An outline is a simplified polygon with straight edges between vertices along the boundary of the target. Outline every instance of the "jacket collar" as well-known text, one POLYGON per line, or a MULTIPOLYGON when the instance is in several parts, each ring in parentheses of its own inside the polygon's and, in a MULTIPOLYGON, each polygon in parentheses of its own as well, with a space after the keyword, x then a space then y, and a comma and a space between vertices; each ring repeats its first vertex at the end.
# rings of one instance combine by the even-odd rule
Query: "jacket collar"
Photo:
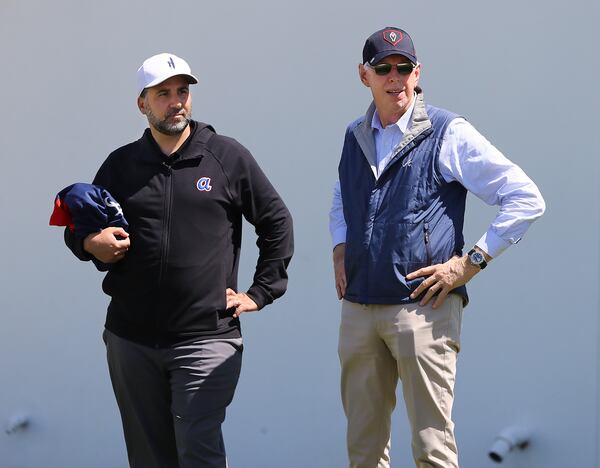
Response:
POLYGON ((216 133, 213 127, 208 124, 191 120, 190 125, 191 133, 178 150, 168 157, 162 152, 158 144, 153 137, 149 127, 145 130, 141 140, 154 157, 158 157, 161 162, 169 161, 171 163, 178 161, 198 159, 202 157, 206 151, 206 143, 211 134, 216 133))
MULTIPOLYGON (((353 131, 358 143, 370 166, 375 178, 377 178, 377 161, 373 130, 371 123, 376 110, 375 103, 372 102, 366 112, 364 119, 353 131)), ((432 127, 431 122, 427 113, 423 93, 421 92, 416 95, 416 99, 411 119, 407 131, 393 152, 397 155, 404 148, 412 142, 420 135, 432 127)), ((388 166, 396 159, 395 155, 388 166)))

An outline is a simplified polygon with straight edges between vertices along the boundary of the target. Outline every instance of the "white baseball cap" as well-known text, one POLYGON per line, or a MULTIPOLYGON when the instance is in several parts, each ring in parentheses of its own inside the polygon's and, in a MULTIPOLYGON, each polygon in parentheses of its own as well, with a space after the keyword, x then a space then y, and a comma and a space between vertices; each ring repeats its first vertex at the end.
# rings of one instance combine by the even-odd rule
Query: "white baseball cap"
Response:
POLYGON ((137 73, 138 97, 144 89, 155 86, 172 77, 178 75, 183 75, 187 77, 190 84, 196 84, 198 81, 196 77, 192 75, 190 67, 186 61, 176 55, 168 53, 161 53, 148 58, 143 62, 142 66, 138 69, 137 73))

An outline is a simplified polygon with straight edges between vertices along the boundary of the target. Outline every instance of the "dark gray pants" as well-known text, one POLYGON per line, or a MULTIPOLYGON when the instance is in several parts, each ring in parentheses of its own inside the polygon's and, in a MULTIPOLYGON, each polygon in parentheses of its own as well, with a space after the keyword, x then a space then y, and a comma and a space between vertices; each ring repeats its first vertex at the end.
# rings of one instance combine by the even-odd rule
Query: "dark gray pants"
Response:
POLYGON ((156 349, 138 344, 121 338, 106 329, 103 336, 106 345, 109 370, 112 384, 121 415, 130 466, 134 468, 225 468, 227 464, 221 426, 225 418, 226 408, 232 400, 239 376, 242 358, 242 339, 216 339, 192 341, 168 348, 156 349))

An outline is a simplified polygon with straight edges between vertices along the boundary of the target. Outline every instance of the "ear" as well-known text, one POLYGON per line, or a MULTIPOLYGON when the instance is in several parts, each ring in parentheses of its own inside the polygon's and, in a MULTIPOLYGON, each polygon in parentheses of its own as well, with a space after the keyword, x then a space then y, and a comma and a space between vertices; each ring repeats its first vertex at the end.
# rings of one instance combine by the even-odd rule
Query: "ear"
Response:
POLYGON ((138 96, 137 101, 138 108, 142 114, 146 115, 145 105, 145 101, 144 98, 138 96))
POLYGON ((420 78, 421 64, 418 64, 413 73, 414 73, 415 79, 415 85, 418 85, 419 79, 420 78))
POLYGON ((366 67, 365 67, 362 63, 358 65, 359 77, 361 81, 366 87, 370 87, 370 85, 368 80, 366 67))

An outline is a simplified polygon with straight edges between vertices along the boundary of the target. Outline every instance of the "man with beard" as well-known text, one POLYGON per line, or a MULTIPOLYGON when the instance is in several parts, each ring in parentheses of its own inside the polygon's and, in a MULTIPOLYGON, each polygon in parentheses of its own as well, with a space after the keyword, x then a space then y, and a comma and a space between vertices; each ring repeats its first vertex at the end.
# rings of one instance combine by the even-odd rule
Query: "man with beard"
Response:
POLYGON ((412 434, 413 458, 417 467, 458 468, 458 457, 451 414, 463 307, 469 302, 465 285, 505 249, 519 241, 533 221, 543 214, 546 205, 537 187, 524 172, 487 141, 469 122, 453 113, 426 104, 419 83, 421 69, 411 37, 400 28, 388 27, 375 32, 366 40, 358 69, 361 82, 370 89, 373 101, 365 114, 347 126, 330 218, 337 297, 343 298, 339 339, 342 399, 347 419, 347 444, 351 468, 389 467, 391 417, 396 401, 396 386, 400 379, 412 434), (463 225, 467 190, 487 202, 501 207, 486 233, 464 254, 463 225))
POLYGON ((192 103, 189 85, 197 83, 186 61, 172 54, 164 53, 148 58, 138 70, 138 106, 150 124, 140 139, 114 151, 101 166, 93 183, 109 191, 121 206, 130 227, 108 227, 81 239, 65 229, 66 243, 80 260, 95 258, 111 266, 103 282, 103 291, 111 297, 104 332, 110 376, 121 415, 130 466, 140 468, 223 467, 227 465, 221 427, 238 381, 243 349, 239 318, 242 313, 259 310, 286 292, 287 268, 293 252, 292 216, 249 152, 235 140, 217 134, 211 126, 191 119, 192 103), (242 216, 256 227, 259 256, 252 286, 244 293, 237 290, 237 274, 241 242, 242 216))

